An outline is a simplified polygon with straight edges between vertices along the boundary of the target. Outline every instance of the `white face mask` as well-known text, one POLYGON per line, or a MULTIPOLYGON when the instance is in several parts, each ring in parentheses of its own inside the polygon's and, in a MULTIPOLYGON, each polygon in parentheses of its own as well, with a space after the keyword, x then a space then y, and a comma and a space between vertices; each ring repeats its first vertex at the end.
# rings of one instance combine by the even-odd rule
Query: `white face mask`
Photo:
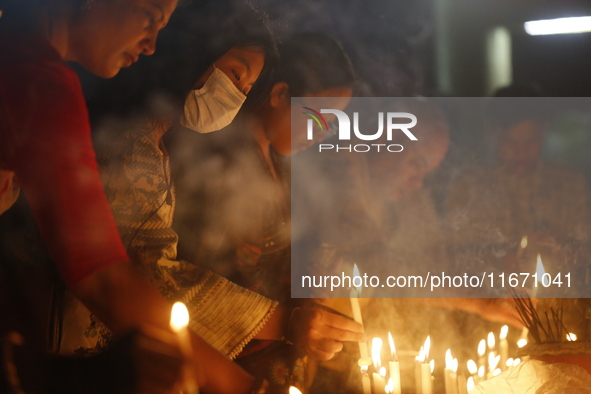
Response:
POLYGON ((246 95, 239 90, 226 74, 214 65, 214 70, 201 89, 191 91, 185 102, 184 115, 181 119, 181 124, 186 127, 200 133, 207 133, 222 129, 230 124, 239 111, 242 105, 246 99, 246 95))

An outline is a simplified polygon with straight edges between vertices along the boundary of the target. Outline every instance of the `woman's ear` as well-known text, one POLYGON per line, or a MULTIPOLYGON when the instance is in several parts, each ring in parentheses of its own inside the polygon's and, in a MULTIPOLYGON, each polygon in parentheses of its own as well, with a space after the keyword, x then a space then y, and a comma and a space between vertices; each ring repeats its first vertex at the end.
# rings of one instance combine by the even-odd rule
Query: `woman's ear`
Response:
POLYGON ((277 82, 273 87, 270 94, 269 101, 271 108, 277 108, 282 106, 286 103, 290 106, 289 99, 289 88, 286 82, 277 82))

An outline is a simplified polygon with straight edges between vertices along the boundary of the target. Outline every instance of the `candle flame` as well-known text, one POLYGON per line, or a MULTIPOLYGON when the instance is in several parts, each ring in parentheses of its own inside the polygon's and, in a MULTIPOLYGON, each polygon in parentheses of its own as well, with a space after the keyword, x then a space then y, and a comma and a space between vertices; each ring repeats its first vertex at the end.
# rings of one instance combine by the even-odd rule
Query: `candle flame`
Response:
POLYGON ((425 358, 426 360, 429 356, 431 342, 430 337, 429 335, 426 339, 424 344, 425 358))
POLYGON ((486 342, 483 338, 479 343, 478 348, 478 356, 481 357, 485 354, 486 346, 486 342))
MULTIPOLYGON (((355 281, 355 278, 358 277, 360 278, 360 281, 358 282, 362 283, 361 278, 357 264, 354 264, 353 277, 353 281, 355 281)), ((357 296, 359 297, 361 293, 362 287, 363 286, 359 286, 355 287, 357 291, 357 296)))
POLYGON ((387 371, 385 367, 381 367, 379 370, 379 375, 385 378, 387 374, 387 371))
POLYGON ((543 286, 547 287, 549 284, 547 281, 548 278, 545 278, 544 276, 546 272, 545 271, 540 254, 537 255, 536 277, 536 283, 542 282, 543 286))
POLYGON ((495 338, 493 332, 489 332, 487 339, 488 348, 492 350, 495 346, 495 338))
POLYGON ((369 366, 362 366, 361 365, 360 370, 362 374, 367 373, 369 368, 367 367, 369 366))
POLYGON ((527 247, 528 243, 528 237, 525 235, 524 235, 521 240, 520 245, 521 248, 524 249, 527 247))
POLYGON ((293 386, 290 386, 289 390, 289 394, 302 394, 300 390, 297 388, 293 386))
POLYGON ((506 366, 509 367, 513 366, 514 359, 512 358, 510 358, 506 360, 506 366))
POLYGON ((467 363, 467 368, 469 372, 471 375, 475 375, 478 371, 478 369, 477 365, 473 360, 469 360, 467 363))
POLYGON ((523 339, 521 339, 517 342, 517 346, 520 348, 522 348, 527 345, 528 342, 527 339, 521 338, 523 339))
POLYGON ((491 372, 495 370, 500 360, 500 355, 495 357, 493 352, 489 353, 488 361, 489 365, 489 371, 491 371, 491 372))
POLYGON ((506 325, 504 325, 501 329, 499 337, 501 339, 506 339, 506 338, 508 334, 508 326, 506 325))
POLYGON ((394 382, 392 377, 391 376, 388 380, 388 384, 386 385, 385 390, 387 394, 392 394, 394 389, 394 382))
POLYGON ((567 341, 576 341, 578 336, 573 333, 568 333, 566 336, 567 341))
POLYGON ((458 367, 458 360, 455 358, 454 357, 452 364, 452 371, 455 373, 457 373, 458 367))
POLYGON ((398 360, 395 346, 393 338, 390 332, 388 332, 388 336, 389 344, 391 355, 393 361, 397 361, 398 360))
POLYGON ((498 375, 502 372, 501 369, 497 368, 493 371, 493 376, 497 376, 498 375))
POLYGON ((426 358, 425 356, 424 349, 425 348, 421 347, 419 352, 417 356, 415 358, 416 361, 420 363, 424 363, 426 358))
POLYGON ((451 370, 453 359, 451 355, 451 350, 449 349, 448 348, 445 354, 445 369, 450 370, 451 370))
POLYGON ((483 378, 485 374, 485 370, 484 366, 480 366, 478 370, 478 374, 479 378, 483 378))
POLYGON ((172 308, 170 324, 171 328, 176 332, 178 332, 188 326, 189 320, 189 314, 187 309, 185 305, 181 302, 176 302, 172 308))
POLYGON ((469 377, 467 381, 467 390, 468 392, 473 389, 475 385, 473 377, 469 377))
POLYGON ((521 362, 520 358, 516 358, 518 359, 515 359, 513 365, 514 367, 519 365, 521 362))
POLYGON ((380 338, 377 337, 372 339, 372 351, 371 355, 374 366, 376 370, 379 370, 381 366, 381 350, 383 342, 380 338))
POLYGON ((434 371, 435 365, 435 361, 432 359, 429 363, 431 375, 434 371))

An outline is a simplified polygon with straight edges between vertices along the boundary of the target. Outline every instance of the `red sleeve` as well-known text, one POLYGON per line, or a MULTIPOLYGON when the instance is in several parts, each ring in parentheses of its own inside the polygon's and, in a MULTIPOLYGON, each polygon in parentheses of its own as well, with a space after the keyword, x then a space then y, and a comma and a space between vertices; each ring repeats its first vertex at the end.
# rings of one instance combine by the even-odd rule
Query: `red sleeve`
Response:
POLYGON ((128 258, 120 238, 100 180, 91 139, 87 111, 78 78, 64 63, 52 62, 48 64, 30 64, 18 73, 18 80, 4 79, 3 93, 8 100, 8 113, 10 117, 12 135, 8 136, 13 149, 9 149, 8 165, 16 174, 50 252, 64 281, 70 287, 87 276, 115 263, 126 262, 128 258))

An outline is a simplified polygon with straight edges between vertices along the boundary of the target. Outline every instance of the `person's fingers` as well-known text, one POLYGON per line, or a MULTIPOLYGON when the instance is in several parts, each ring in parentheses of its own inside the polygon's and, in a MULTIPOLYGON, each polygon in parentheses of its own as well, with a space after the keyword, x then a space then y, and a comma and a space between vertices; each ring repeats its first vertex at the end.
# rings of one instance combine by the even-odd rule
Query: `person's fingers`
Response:
MULTIPOLYGON (((343 316, 333 313, 327 311, 323 309, 318 308, 314 308, 315 310, 313 317, 312 323, 316 325, 322 325, 336 328, 341 330, 364 335, 364 330, 363 325, 353 320, 343 316)), ((358 340, 364 340, 363 338, 358 340)))
POLYGON ((161 393, 168 392, 172 392, 179 387, 182 381, 183 373, 183 368, 186 361, 179 347, 177 338, 158 335, 158 339, 152 336, 141 333, 135 338, 134 345, 134 358, 136 361, 136 369, 139 392, 148 392, 153 390, 161 393))
POLYGON ((366 340, 365 334, 361 333, 357 333, 330 326, 324 325, 318 327, 311 330, 310 335, 313 338, 324 338, 338 341, 349 342, 361 342, 366 340))

